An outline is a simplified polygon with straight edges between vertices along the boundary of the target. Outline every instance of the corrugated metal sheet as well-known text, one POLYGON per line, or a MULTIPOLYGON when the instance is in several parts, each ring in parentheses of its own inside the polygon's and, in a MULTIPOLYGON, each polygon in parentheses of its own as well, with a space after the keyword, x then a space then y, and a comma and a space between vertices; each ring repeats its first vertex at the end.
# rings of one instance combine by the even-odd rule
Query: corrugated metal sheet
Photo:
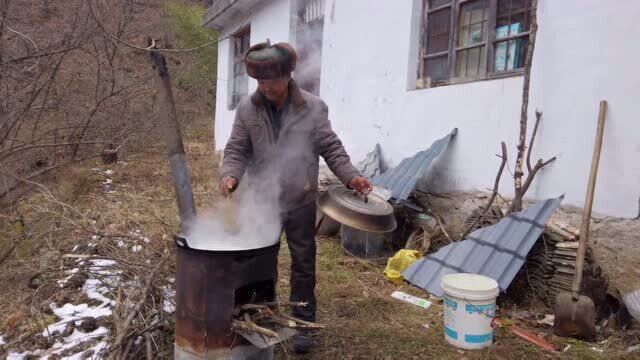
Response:
POLYGON ((453 273, 469 273, 485 275, 497 281, 502 292, 506 290, 524 263, 527 255, 544 230, 545 224, 554 211, 560 206, 563 196, 556 199, 550 199, 538 202, 529 208, 521 212, 512 214, 493 225, 472 232, 465 240, 448 245, 442 248, 437 252, 415 262, 403 272, 404 278, 411 283, 437 296, 442 296, 442 290, 440 284, 443 276, 453 273))
POLYGON ((384 173, 371 179, 371 182, 375 185, 381 186, 391 190, 393 199, 397 201, 407 199, 415 187, 417 182, 425 173, 432 162, 450 142, 451 138, 457 134, 457 128, 454 128, 452 132, 446 136, 436 141, 426 150, 419 152, 413 156, 402 160, 399 165, 384 173))
POLYGON ((357 167, 363 176, 369 178, 373 178, 381 174, 380 153, 380 144, 376 144, 374 148, 371 152, 366 155, 365 159, 358 163, 357 167))
POLYGON ((638 289, 624 295, 623 298, 624 302, 628 309, 630 314, 636 319, 640 321, 640 289, 638 289))

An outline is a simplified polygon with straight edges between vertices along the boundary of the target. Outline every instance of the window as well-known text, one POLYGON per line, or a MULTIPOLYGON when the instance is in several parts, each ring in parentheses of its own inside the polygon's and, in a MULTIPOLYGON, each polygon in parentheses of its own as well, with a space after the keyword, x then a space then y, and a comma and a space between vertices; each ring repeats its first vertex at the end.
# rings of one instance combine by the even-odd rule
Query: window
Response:
POLYGON ((476 80, 522 73, 528 45, 529 27, 529 12, 530 0, 424 0, 424 21, 423 21, 419 70, 419 77, 423 79, 426 87, 476 80))
POLYGON ((250 45, 250 29, 248 28, 232 36, 233 58, 232 56, 233 68, 233 73, 232 94, 230 104, 230 108, 235 108, 243 97, 248 94, 248 77, 243 59, 243 55, 248 49, 250 45))

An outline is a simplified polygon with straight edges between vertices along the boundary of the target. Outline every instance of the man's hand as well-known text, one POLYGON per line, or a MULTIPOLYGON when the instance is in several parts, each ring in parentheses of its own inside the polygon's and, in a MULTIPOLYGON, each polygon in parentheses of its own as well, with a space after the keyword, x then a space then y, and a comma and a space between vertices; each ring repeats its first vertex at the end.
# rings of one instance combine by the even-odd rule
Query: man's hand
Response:
POLYGON ((219 182, 219 187, 221 194, 225 197, 229 197, 231 192, 235 191, 235 190, 237 186, 238 182, 236 178, 227 176, 227 177, 222 178, 219 182))
POLYGON ((372 190, 372 186, 367 179, 362 176, 356 176, 349 182, 349 187, 354 190, 363 195, 368 195, 372 190))

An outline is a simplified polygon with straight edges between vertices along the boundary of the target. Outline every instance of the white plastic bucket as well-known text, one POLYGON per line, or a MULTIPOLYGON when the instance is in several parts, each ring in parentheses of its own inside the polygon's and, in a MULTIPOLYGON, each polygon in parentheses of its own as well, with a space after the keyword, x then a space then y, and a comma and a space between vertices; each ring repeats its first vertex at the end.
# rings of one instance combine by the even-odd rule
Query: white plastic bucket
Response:
POLYGON ((477 349, 491 346, 493 342, 493 329, 491 324, 495 315, 496 299, 499 293, 498 283, 494 280, 485 276, 474 274, 459 273, 444 276, 441 285, 444 292, 443 301, 444 311, 443 315, 445 340, 453 345, 465 349, 477 349))

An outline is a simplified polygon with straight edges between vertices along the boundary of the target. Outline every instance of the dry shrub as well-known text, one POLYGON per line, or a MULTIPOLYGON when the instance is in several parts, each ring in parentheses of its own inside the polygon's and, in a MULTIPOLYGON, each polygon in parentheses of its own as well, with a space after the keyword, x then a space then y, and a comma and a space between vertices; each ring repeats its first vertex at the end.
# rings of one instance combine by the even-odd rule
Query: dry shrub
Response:
POLYGON ((97 172, 84 168, 72 168, 67 170, 64 174, 58 174, 56 181, 61 201, 65 203, 74 204, 79 199, 86 196, 97 188, 102 187, 103 178, 97 172))

